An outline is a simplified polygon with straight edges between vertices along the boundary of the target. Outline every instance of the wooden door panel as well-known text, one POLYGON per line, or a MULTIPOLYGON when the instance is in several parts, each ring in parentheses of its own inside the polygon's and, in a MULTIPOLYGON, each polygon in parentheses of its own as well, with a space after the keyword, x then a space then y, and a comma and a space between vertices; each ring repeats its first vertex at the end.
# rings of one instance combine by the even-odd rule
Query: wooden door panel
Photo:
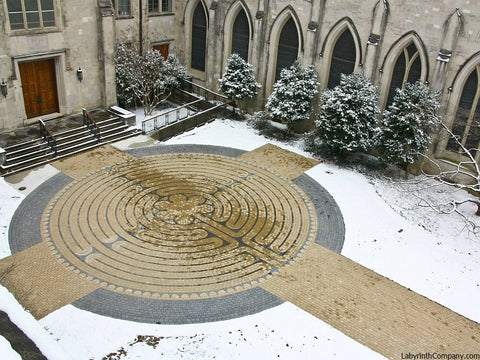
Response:
POLYGON ((160 44, 162 45, 157 45, 153 46, 153 50, 155 50, 159 51, 164 59, 167 60, 169 53, 169 45, 167 44, 160 44))
POLYGON ((19 66, 20 73, 22 84, 23 94, 26 113, 28 118, 38 116, 40 113, 40 109, 38 101, 37 87, 36 85, 35 66, 33 62, 29 62, 25 63, 20 63, 19 66))
POLYGON ((55 68, 55 59, 46 59, 43 60, 21 63, 19 65, 20 74, 21 78, 26 114, 28 118, 44 115, 58 111, 58 103, 55 68))
POLYGON ((40 61, 36 63, 37 73, 37 82, 38 88, 37 90, 40 96, 40 110, 42 114, 46 114, 56 112, 58 111, 57 90, 56 83, 55 68, 54 59, 48 59, 50 60, 40 61))

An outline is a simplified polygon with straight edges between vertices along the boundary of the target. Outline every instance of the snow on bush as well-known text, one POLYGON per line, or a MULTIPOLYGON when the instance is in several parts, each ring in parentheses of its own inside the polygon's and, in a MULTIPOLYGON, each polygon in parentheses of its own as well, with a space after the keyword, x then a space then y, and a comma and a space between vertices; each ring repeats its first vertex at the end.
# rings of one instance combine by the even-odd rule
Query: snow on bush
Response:
POLYGON ((289 126, 293 123, 309 119, 312 111, 312 100, 317 93, 319 84, 318 80, 318 76, 313 66, 303 67, 296 60, 293 65, 289 68, 282 69, 279 80, 275 83, 273 91, 267 100, 266 108, 271 114, 275 118, 286 122, 289 126))
POLYGON ((321 96, 321 102, 320 111, 316 121, 317 130, 316 131, 318 137, 330 148, 340 153, 346 153, 356 151, 368 151, 373 146, 377 131, 377 117, 379 113, 379 109, 377 105, 378 99, 378 94, 377 90, 363 74, 355 74, 343 75, 342 73, 340 85, 332 89, 326 90, 321 96))
POLYGON ((118 89, 119 98, 119 102, 129 104, 137 100, 143 105, 145 115, 150 115, 158 104, 167 99, 170 95, 174 87, 179 86, 181 82, 186 76, 186 69, 179 62, 177 57, 171 53, 165 61, 160 52, 153 50, 149 51, 144 55, 139 55, 135 51, 124 44, 120 44, 117 50, 115 61, 116 81, 118 89))
POLYGON ((220 91, 231 100, 241 100, 251 98, 257 95, 257 91, 261 86, 256 80, 253 74, 253 69, 252 65, 246 62, 240 55, 233 53, 228 59, 225 68, 225 72, 223 76, 219 81, 219 91, 220 91))
POLYGON ((406 83, 404 89, 396 89, 396 91, 393 102, 384 113, 383 120, 377 140, 377 145, 382 159, 391 163, 403 165, 414 163, 421 155, 427 151, 431 140, 431 134, 434 128, 439 122, 436 112, 439 106, 438 93, 430 90, 419 81, 414 84, 406 83))

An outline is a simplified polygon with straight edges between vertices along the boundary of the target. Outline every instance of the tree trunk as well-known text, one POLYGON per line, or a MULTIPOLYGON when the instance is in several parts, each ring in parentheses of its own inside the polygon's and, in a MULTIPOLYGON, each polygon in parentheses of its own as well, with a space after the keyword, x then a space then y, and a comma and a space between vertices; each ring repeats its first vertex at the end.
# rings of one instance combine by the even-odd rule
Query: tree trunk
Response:
POLYGON ((475 215, 480 216, 480 200, 477 204, 477 213, 476 211, 475 215))
POLYGON ((411 164, 407 163, 405 166, 405 180, 408 180, 409 179, 411 164))
POLYGON ((289 121, 288 120, 286 124, 287 126, 287 134, 289 134, 289 135, 293 132, 294 128, 294 126, 293 122, 289 121))

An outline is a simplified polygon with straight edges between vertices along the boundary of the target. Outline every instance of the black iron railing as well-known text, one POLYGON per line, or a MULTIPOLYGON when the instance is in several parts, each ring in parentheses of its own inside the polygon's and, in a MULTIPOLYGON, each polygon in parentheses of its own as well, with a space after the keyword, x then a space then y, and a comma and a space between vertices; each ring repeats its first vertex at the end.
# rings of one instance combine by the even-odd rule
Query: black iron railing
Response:
POLYGON ((49 146, 54 153, 56 156, 57 154, 57 144, 56 140, 52 134, 46 126, 43 120, 40 119, 39 122, 40 133, 42 138, 46 141, 49 146))
POLYGON ((84 108, 82 109, 83 121, 83 125, 87 127, 94 137, 95 138, 96 138, 99 142, 101 137, 100 128, 97 123, 91 116, 88 111, 84 108))

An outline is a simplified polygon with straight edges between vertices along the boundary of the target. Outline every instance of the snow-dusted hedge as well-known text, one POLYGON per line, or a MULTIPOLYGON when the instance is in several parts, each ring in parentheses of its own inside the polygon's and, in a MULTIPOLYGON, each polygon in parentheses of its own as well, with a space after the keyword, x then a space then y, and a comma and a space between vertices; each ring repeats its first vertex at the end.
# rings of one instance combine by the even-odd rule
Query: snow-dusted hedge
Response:
POLYGON ((432 131, 440 123, 435 111, 439 108, 438 93, 431 90, 420 82, 414 84, 406 83, 404 89, 396 89, 395 96, 392 103, 383 114, 383 119, 377 141, 377 147, 383 160, 391 163, 404 165, 414 163, 420 156, 426 152, 430 144, 432 131))
POLYGON ((312 112, 312 101, 314 97, 318 92, 318 76, 313 66, 302 67, 297 60, 290 68, 282 69, 279 80, 275 83, 273 91, 269 97, 265 108, 271 113, 272 117, 287 123, 289 126, 296 122, 309 119, 312 112))
POLYGON ((380 112, 377 105, 378 101, 378 91, 370 82, 370 80, 361 74, 354 74, 346 75, 342 74, 340 83, 337 87, 324 91, 321 96, 321 103, 316 122, 316 132, 318 137, 329 147, 340 153, 345 153, 355 151, 367 151, 372 148, 378 130, 377 125, 377 118, 380 112))
POLYGON ((219 91, 220 91, 231 100, 240 100, 252 98, 257 95, 257 91, 261 86, 256 80, 253 74, 253 69, 252 65, 246 62, 240 55, 233 53, 228 59, 225 67, 225 71, 222 78, 219 81, 219 91))

